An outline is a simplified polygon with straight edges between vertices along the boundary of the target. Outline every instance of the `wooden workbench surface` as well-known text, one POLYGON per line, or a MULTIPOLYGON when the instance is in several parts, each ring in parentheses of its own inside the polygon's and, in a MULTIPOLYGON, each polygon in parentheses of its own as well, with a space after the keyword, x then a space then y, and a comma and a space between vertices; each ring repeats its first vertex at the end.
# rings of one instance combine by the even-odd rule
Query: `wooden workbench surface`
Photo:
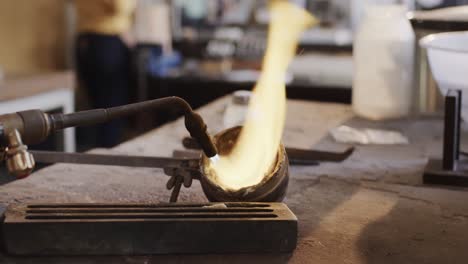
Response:
POLYGON ((74 74, 70 71, 65 71, 63 72, 55 72, 35 74, 28 75, 8 76, 2 81, 0 81, 0 101, 12 100, 35 95, 59 89, 73 89, 74 85, 74 74))
MULTIPOLYGON (((343 163, 325 163, 317 167, 290 167, 290 187, 285 201, 299 219, 299 244, 292 255, 210 255, 77 258, 42 258, 38 260, 44 263, 58 263, 66 261, 93 263, 97 261, 104 263, 183 263, 187 262, 208 263, 424 263, 465 263, 468 258, 468 193, 464 190, 421 186, 422 171, 429 155, 438 155, 441 151, 442 124, 441 119, 399 120, 382 123, 369 122, 354 117, 349 106, 298 101, 289 101, 284 143, 292 147, 329 149, 338 150, 347 146, 335 143, 328 136, 329 129, 343 123, 357 127, 379 127, 399 130, 409 137, 411 145, 399 146, 358 146, 356 152, 343 163)), ((166 176, 158 169, 107 167, 99 166, 55 165, 37 172, 27 179, 8 184, 0 187, 0 201, 3 205, 22 202, 149 202, 168 201, 170 193, 165 189, 166 176)), ((187 135, 181 119, 119 146, 111 152, 116 153, 155 156, 171 156, 173 149, 182 149, 181 139, 187 135)), ((212 131, 219 131, 227 98, 223 98, 201 109, 201 113, 212 131)), ((190 189, 182 189, 179 200, 189 202, 206 201, 199 184, 195 183, 190 189)), ((27 260, 3 257, 12 263, 22 263, 27 260)))

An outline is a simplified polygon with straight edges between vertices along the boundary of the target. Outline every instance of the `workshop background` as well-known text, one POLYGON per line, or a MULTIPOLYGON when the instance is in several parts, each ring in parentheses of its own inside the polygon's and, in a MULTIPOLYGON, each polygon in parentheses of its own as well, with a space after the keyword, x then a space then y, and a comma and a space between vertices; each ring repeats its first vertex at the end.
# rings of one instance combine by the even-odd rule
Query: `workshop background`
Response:
MULTIPOLYGON (((268 22, 265 1, 151 1, 140 0, 134 13, 131 31, 133 38, 130 73, 131 79, 127 102, 134 102, 174 95, 184 98, 194 107, 199 107, 222 96, 237 90, 251 90, 259 73, 266 40, 266 26, 268 22)), ((0 1, 0 34, 2 41, 0 48, 0 67, 2 86, 15 87, 16 82, 25 82, 20 89, 7 89, 9 94, 2 96, 4 101, 59 87, 73 89, 73 103, 69 109, 82 110, 90 107, 88 96, 76 76, 75 41, 77 37, 77 16, 74 2, 63 0, 42 0, 32 1, 21 0, 17 1, 0 1), (33 84, 38 79, 42 80, 41 87, 33 84)), ((371 4, 388 4, 393 1, 360 1, 304 0, 296 2, 315 14, 321 21, 320 26, 305 33, 298 48, 299 54, 290 67, 287 93, 289 98, 329 102, 350 103, 353 78, 352 44, 359 24, 363 19, 365 6, 371 4)), ((127 129, 120 141, 134 137, 177 117, 166 113, 149 118, 137 116, 126 122, 127 129)), ((464 4, 463 1, 411 1, 403 1, 409 10, 424 10, 464 4)), ((86 150, 99 145, 93 128, 77 130, 76 149, 86 150)), ((62 107, 50 111, 63 111, 62 107)), ((57 149, 64 148, 57 143, 57 149)), ((71 138, 67 142, 72 147, 71 138)))
MULTIPOLYGON (((320 21, 301 35, 296 54, 285 75, 287 111, 282 143, 289 158, 285 203, 298 219, 297 248, 288 254, 277 252, 270 253, 104 257, 88 256, 41 258, 17 258, 0 251, 0 263, 61 263, 65 262, 88 263, 99 261, 110 263, 289 263, 466 263, 468 240, 468 168, 466 159, 468 104, 466 71, 468 63, 468 0, 289 0, 315 16, 320 21)), ((49 114, 70 113, 174 96, 182 97, 203 117, 211 135, 243 123, 253 87, 261 75, 262 60, 266 47, 269 21, 268 0, 0 0, 0 115, 31 109, 39 109, 49 114), (112 23, 101 25, 99 17, 108 13, 116 16, 112 23)), ((174 201, 203 204, 210 199, 196 177, 186 186, 179 176, 178 189, 174 197, 175 176, 152 168, 131 168, 123 166, 100 166, 61 164, 53 165, 37 162, 36 171, 27 178, 18 180, 2 165, 0 169, 0 212, 8 206, 26 203, 138 203, 145 204, 174 201)), ((141 112, 105 125, 70 128, 55 133, 39 144, 28 145, 30 151, 56 151, 130 155, 150 157, 200 157, 200 150, 193 150, 181 113, 169 107, 163 111, 141 112)))

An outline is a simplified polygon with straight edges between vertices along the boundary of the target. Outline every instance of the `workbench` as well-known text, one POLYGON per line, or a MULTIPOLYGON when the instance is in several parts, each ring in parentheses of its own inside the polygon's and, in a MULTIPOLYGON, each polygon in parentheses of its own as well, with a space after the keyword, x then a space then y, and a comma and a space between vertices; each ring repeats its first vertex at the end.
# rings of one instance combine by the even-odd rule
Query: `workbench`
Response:
MULTIPOLYGON (((354 154, 347 160, 341 163, 323 163, 319 166, 290 168, 290 184, 285 202, 298 217, 299 225, 299 240, 297 248, 292 254, 222 255, 202 255, 52 258, 29 259, 0 256, 0 263, 28 263, 32 260, 42 263, 192 263, 427 263, 466 263, 468 254, 468 193, 466 189, 422 185, 422 172, 429 156, 441 155, 443 124, 441 117, 373 122, 356 118, 349 105, 310 102, 289 100, 284 142, 286 146, 293 147, 334 150, 345 149, 346 145, 335 143, 328 134, 329 129, 344 123, 356 127, 368 127, 398 130, 410 138, 410 145, 386 146, 358 146, 354 154)), ((14 182, 0 187, 0 203, 4 205, 25 202, 136 202, 151 203, 168 200, 170 195, 165 186, 168 177, 156 169, 92 166, 60 164, 38 171, 26 179, 14 182)), ((95 152, 155 156, 171 156, 174 149, 182 149, 181 139, 187 135, 182 119, 164 126, 109 150, 97 150, 95 152)), ((212 132, 221 130, 223 109, 230 98, 224 97, 198 110, 212 132)), ((179 200, 187 202, 201 202, 206 200, 199 184, 195 183, 190 189, 182 189, 179 200)), ((464 140, 462 149, 468 144, 464 140)))

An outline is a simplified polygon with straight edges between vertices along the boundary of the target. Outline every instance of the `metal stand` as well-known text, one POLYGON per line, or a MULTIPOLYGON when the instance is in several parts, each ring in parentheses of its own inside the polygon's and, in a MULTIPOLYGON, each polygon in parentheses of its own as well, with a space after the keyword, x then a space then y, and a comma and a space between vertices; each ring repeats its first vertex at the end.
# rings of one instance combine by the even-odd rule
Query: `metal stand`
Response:
POLYGON ((426 167, 423 178, 423 182, 427 184, 436 184, 456 186, 468 186, 468 159, 460 159, 460 132, 461 116, 462 94, 461 90, 449 90, 446 95, 445 100, 445 114, 443 146, 443 156, 442 160, 437 160, 431 159, 426 167))

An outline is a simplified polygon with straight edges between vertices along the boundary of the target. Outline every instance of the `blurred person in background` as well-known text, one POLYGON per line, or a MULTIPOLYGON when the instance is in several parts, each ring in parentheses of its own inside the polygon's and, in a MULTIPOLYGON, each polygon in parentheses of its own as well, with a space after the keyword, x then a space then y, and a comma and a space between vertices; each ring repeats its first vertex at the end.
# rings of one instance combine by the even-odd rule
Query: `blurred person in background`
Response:
MULTIPOLYGON (((78 34, 75 47, 78 79, 87 92, 91 108, 106 108, 121 105, 128 103, 129 93, 130 73, 131 69, 130 64, 130 48, 133 44, 129 33, 132 26, 133 14, 136 4, 136 0, 75 0, 78 22, 77 30, 78 34)), ((123 135, 125 124, 123 120, 117 120, 99 126, 97 130, 97 141, 98 147, 111 147, 119 143, 123 135)))

